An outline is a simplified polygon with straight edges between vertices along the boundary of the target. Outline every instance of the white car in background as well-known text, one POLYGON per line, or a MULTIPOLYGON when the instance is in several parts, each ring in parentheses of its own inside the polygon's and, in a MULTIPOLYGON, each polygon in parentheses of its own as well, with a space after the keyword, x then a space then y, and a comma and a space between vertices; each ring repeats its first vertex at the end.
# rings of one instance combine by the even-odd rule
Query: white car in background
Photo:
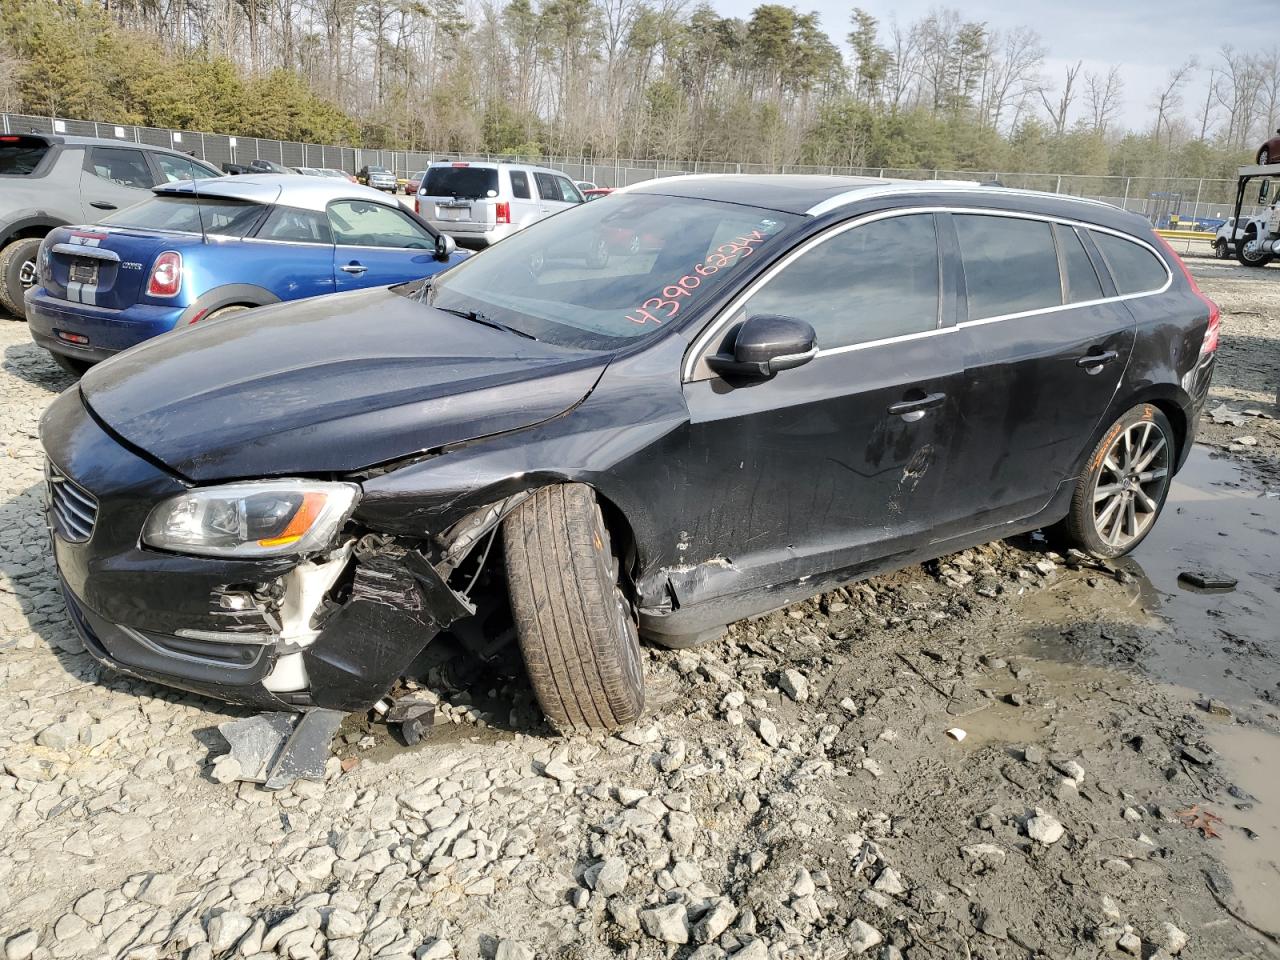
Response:
POLYGON ((1228 219, 1216 233, 1213 245, 1215 256, 1219 259, 1229 259, 1235 257, 1237 241, 1242 237, 1242 230, 1236 227, 1236 222, 1234 217, 1228 219))
POLYGON ((415 200, 415 211, 435 229, 452 237, 461 245, 482 247, 490 245, 548 216, 584 202, 583 194, 568 177, 558 171, 530 165, 486 162, 439 161, 428 166, 415 200))

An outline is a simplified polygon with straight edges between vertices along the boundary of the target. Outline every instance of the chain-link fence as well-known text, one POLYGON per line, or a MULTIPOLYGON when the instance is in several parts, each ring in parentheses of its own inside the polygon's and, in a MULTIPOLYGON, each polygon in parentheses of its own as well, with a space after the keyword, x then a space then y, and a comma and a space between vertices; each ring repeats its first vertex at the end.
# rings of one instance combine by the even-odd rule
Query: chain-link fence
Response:
MULTIPOLYGON (((965 180, 1102 200, 1146 216, 1156 227, 1215 229, 1233 213, 1237 181, 1230 179, 1062 175, 995 171, 962 171, 694 161, 617 159, 398 151, 293 142, 183 130, 174 130, 47 117, 0 114, 0 127, 5 134, 33 132, 95 137, 169 147, 195 156, 219 167, 228 163, 246 164, 253 159, 265 159, 291 167, 327 167, 354 173, 366 165, 385 166, 404 178, 438 160, 531 162, 559 170, 573 179, 608 187, 620 187, 659 177, 706 173, 776 173, 848 175, 924 180, 965 180)), ((1245 205, 1247 216, 1261 212, 1255 204, 1245 205)))

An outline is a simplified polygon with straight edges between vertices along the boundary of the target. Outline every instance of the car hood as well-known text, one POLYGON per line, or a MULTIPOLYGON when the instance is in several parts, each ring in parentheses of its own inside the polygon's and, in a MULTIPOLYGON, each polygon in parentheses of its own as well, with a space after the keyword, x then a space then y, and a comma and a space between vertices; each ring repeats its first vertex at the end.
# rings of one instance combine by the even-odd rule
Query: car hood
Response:
POLYGON ((94 367, 80 382, 81 395, 94 416, 120 439, 194 482, 253 477, 349 472, 458 442, 525 427, 560 414, 589 393, 609 360, 607 355, 565 349, 529 340, 431 308, 383 288, 264 307, 159 336, 94 367))

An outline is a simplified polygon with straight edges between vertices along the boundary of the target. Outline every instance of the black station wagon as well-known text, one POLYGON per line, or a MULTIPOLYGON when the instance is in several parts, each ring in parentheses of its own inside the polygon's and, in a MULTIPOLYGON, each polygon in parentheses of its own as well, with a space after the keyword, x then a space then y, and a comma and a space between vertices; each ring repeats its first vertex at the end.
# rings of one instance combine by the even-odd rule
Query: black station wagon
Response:
POLYGON ((260 308, 149 341, 102 364, 54 402, 43 421, 54 548, 70 613, 94 657, 130 674, 270 710, 365 710, 378 703, 438 633, 483 645, 513 623, 539 703, 559 730, 614 727, 638 718, 645 702, 640 637, 677 648, 715 638, 725 626, 858 578, 1051 524, 1068 544, 1102 558, 1125 554, 1148 533, 1189 450, 1214 367, 1219 313, 1144 219, 1096 202, 977 186, 835 177, 682 177, 652 182, 554 216, 429 280, 260 308))

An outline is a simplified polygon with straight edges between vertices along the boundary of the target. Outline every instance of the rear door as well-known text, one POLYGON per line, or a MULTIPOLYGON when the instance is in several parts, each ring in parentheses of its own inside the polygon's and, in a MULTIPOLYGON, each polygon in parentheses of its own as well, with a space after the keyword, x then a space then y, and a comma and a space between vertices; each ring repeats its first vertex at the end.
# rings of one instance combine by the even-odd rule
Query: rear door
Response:
POLYGON ((1134 319, 1091 254, 1085 231, 1070 224, 1012 214, 956 212, 950 216, 959 253, 967 307, 960 325, 966 369, 950 495, 945 499, 937 537, 1027 518, 1046 506, 1060 484, 1074 475, 1076 466, 1118 386, 1132 352, 1136 332, 1134 319))
POLYGON ((332 264, 335 289, 342 290, 392 284, 419 278, 434 272, 435 237, 400 209, 367 200, 346 200, 332 202, 327 210, 334 243, 332 264))
POLYGON ((85 150, 85 160, 81 176, 81 202, 85 223, 95 223, 111 212, 129 207, 146 199, 157 180, 144 151, 135 148, 91 146, 85 150))
POLYGON ((512 223, 527 225, 540 218, 540 201, 534 197, 530 172, 522 169, 508 169, 507 174, 509 179, 511 216, 512 223))

